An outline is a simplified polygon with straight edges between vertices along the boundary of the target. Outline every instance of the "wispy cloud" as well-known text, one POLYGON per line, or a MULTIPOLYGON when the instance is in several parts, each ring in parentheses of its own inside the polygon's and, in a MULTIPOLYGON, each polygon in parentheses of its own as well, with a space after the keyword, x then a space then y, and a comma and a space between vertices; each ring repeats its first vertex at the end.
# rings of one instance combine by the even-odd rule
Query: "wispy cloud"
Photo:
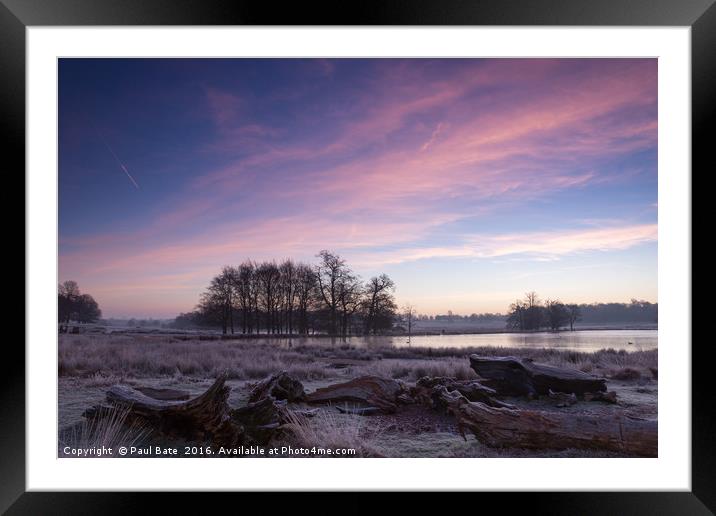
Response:
POLYGON ((452 246, 403 248, 389 252, 365 253, 358 258, 371 266, 401 263, 418 260, 440 258, 495 258, 518 255, 522 255, 531 260, 554 260, 566 255, 590 251, 606 251, 624 250, 638 245, 657 241, 657 224, 638 225, 592 229, 581 229, 502 234, 498 235, 466 235, 461 243, 452 246))
MULTIPOLYGON (((61 233, 60 276, 75 279, 102 292, 122 291, 123 304, 130 295, 151 298, 176 286, 180 299, 195 298, 213 268, 250 257, 311 257, 319 248, 335 248, 364 268, 438 258, 495 258, 520 256, 539 261, 582 252, 624 250, 657 239, 654 220, 635 222, 605 205, 603 212, 578 217, 590 225, 575 230, 568 221, 548 232, 534 230, 528 213, 521 226, 488 228, 481 220, 496 214, 527 213, 527 207, 570 193, 579 197, 617 185, 648 190, 641 176, 656 177, 652 164, 633 161, 645 151, 655 156, 657 132, 656 107, 656 66, 654 60, 547 60, 462 60, 456 61, 388 60, 355 62, 365 70, 359 77, 347 76, 354 63, 318 60, 296 67, 295 80, 282 85, 282 95, 262 91, 270 81, 263 74, 245 80, 238 74, 215 85, 204 84, 192 112, 201 111, 212 131, 198 139, 190 172, 162 185, 160 195, 139 206, 147 223, 131 230, 118 223, 99 232, 61 233), (304 71, 312 84, 302 83, 304 71)), ((560 212, 559 206, 544 204, 548 212, 560 212)))
POLYGON ((436 140, 445 127, 445 125, 443 122, 439 122, 434 130, 431 135, 429 140, 424 143, 421 147, 421 151, 423 152, 427 151, 430 147, 436 140))

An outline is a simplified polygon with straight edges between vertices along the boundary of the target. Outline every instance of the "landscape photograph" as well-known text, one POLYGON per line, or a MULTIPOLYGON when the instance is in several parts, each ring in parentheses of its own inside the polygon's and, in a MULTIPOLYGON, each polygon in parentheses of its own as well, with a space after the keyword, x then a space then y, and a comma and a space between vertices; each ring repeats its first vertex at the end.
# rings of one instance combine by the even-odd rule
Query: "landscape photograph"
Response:
POLYGON ((223 457, 402 458, 630 458, 658 456, 658 296, 657 59, 591 58, 62 58, 58 60, 58 130, 57 425, 59 458, 223 457))

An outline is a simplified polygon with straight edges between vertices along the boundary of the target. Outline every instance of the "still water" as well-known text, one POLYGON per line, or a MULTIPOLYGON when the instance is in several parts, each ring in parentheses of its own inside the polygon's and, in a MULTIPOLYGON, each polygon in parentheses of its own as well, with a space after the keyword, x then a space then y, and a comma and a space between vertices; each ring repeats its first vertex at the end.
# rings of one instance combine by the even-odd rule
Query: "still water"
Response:
MULTIPOLYGON (((520 348, 550 348, 589 352, 607 348, 630 351, 656 349, 658 345, 658 330, 586 330, 570 332, 507 333, 412 336, 409 343, 407 337, 351 337, 347 339, 347 344, 358 347, 403 346, 442 348, 449 347, 469 347, 486 346, 520 348)), ((292 344, 326 344, 326 338, 309 338, 303 339, 292 339, 292 344)))

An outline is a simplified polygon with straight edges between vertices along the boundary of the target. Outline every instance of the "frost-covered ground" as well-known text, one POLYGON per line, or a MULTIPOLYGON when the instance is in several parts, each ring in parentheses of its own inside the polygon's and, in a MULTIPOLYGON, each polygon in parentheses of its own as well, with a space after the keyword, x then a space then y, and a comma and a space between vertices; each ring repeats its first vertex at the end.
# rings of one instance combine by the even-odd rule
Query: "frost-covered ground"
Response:
MULTIPOLYGON (((423 376, 450 376, 464 379, 476 377, 467 359, 470 353, 525 356, 540 362, 578 369, 607 379, 607 389, 617 391, 618 405, 581 401, 569 407, 557 408, 551 399, 530 400, 515 398, 505 400, 520 407, 540 410, 605 415, 616 412, 642 418, 657 419, 657 351, 616 352, 607 350, 595 353, 583 353, 550 349, 505 349, 495 348, 431 350, 412 348, 361 349, 338 345, 284 347, 266 342, 181 340, 159 335, 59 335, 59 429, 65 429, 81 422, 84 410, 103 401, 108 387, 117 383, 184 390, 197 395, 206 390, 218 373, 228 371, 231 390, 229 404, 233 407, 245 406, 252 384, 274 372, 287 370, 302 382, 307 391, 370 373, 411 382, 423 376)), ((417 405, 404 405, 395 414, 364 417, 342 414, 332 407, 322 407, 316 417, 306 421, 301 437, 301 444, 344 446, 357 449, 360 456, 415 457, 600 457, 619 456, 615 453, 578 450, 542 450, 538 452, 516 449, 494 449, 483 445, 471 435, 461 436, 452 417, 417 405)))

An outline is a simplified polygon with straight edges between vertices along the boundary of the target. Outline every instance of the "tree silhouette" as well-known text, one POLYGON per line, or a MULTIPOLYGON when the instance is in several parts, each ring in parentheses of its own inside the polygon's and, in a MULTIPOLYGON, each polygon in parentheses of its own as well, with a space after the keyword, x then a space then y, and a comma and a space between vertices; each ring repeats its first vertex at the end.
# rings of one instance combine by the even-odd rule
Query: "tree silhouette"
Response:
POLYGON ((82 294, 76 281, 68 280, 58 286, 58 322, 62 324, 61 331, 66 331, 69 324, 72 321, 83 323, 90 323, 98 321, 101 318, 102 314, 98 304, 92 296, 88 294, 82 294))

